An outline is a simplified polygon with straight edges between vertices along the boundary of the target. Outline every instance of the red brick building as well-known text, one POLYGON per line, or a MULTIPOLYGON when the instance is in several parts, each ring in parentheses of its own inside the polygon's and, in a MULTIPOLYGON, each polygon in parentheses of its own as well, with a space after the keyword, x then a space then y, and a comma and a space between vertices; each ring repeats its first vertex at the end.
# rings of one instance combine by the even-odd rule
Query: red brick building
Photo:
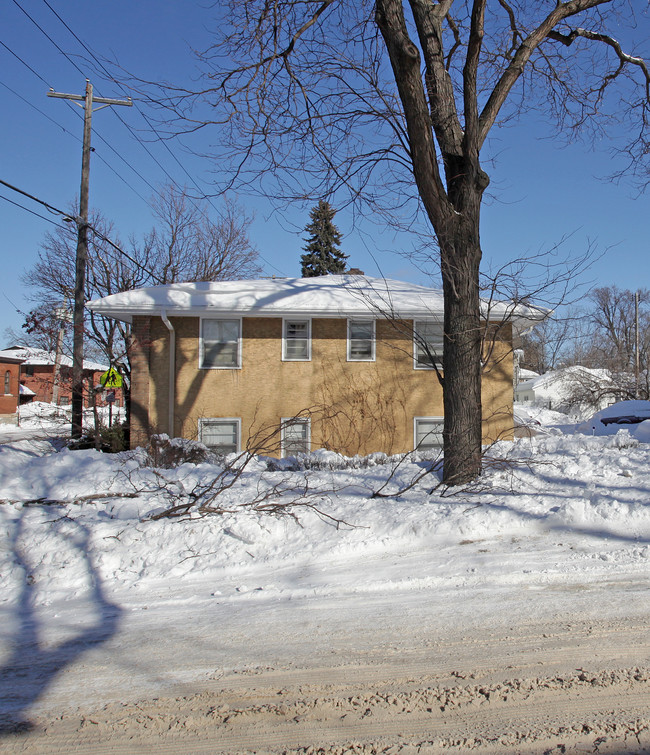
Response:
MULTIPOLYGON (((19 346, 13 346, 0 352, 0 362, 4 359, 16 361, 20 371, 19 380, 20 384, 33 393, 27 400, 31 400, 68 406, 71 402, 72 386, 72 360, 67 355, 61 355, 58 380, 56 378, 56 357, 54 353, 39 349, 19 346)), ((94 386, 100 385, 100 377, 109 367, 104 365, 88 360, 84 360, 84 407, 92 406, 92 393, 94 386)), ((117 389, 115 406, 123 405, 122 390, 117 389)))
POLYGON ((16 356, 4 355, 0 351, 0 374, 2 381, 3 390, 0 394, 0 422, 16 422, 17 408, 19 404, 20 390, 20 365, 23 359, 16 356))

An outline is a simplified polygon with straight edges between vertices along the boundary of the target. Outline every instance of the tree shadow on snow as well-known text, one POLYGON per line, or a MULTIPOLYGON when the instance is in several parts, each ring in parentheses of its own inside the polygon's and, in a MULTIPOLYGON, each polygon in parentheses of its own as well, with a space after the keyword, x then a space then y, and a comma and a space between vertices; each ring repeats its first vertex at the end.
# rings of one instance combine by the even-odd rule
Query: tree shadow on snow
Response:
MULTIPOLYGON (((30 730, 34 726, 27 716, 29 708, 41 698, 59 674, 76 661, 85 652, 106 642, 118 632, 121 609, 105 598, 99 575, 93 564, 89 549, 89 532, 83 525, 66 517, 59 520, 66 523, 67 531, 58 533, 77 550, 78 563, 82 563, 88 585, 86 596, 94 615, 91 621, 85 620, 82 626, 67 629, 74 634, 58 644, 48 643, 42 637, 47 626, 38 616, 36 578, 31 571, 37 569, 29 563, 29 541, 22 542, 24 510, 21 517, 15 522, 12 540, 14 559, 23 571, 23 579, 16 605, 14 635, 9 644, 9 652, 0 669, 0 737, 30 730)), ((79 571, 74 572, 75 582, 80 576, 79 571)))

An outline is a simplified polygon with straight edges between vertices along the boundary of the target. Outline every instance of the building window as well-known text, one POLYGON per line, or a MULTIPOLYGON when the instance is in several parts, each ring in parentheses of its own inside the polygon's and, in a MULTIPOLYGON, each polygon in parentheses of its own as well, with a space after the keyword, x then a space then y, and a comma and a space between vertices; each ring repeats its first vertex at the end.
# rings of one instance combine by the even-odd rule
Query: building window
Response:
POLYGON ((9 370, 8 369, 5 373, 4 380, 4 394, 6 395, 10 395, 11 393, 11 374, 9 370))
POLYGON ((350 319, 348 322, 348 361, 374 361, 375 357, 375 320, 354 320, 350 319))
POLYGON ((442 323, 434 321, 414 321, 414 367, 418 369, 433 369, 435 365, 442 370, 443 342, 443 328, 442 323))
POLYGON ((443 429, 444 421, 442 417, 416 417, 414 420, 414 448, 418 450, 424 450, 441 449, 443 446, 443 429))
POLYGON ((311 358, 311 324, 310 320, 283 320, 283 360, 288 361, 309 361, 311 358))
POLYGON ((200 355, 200 367, 207 369, 236 369, 241 367, 240 353, 241 334, 241 321, 237 319, 201 319, 200 355))
POLYGON ((199 420, 199 440, 209 448, 217 453, 222 454, 237 453, 240 449, 240 428, 241 420, 237 418, 203 418, 199 420))
POLYGON ((282 457, 293 456, 297 454, 305 454, 310 452, 310 420, 298 418, 286 418, 282 419, 281 446, 282 457))
POLYGON ((34 365, 25 365, 21 366, 21 371, 27 376, 34 376, 34 365))

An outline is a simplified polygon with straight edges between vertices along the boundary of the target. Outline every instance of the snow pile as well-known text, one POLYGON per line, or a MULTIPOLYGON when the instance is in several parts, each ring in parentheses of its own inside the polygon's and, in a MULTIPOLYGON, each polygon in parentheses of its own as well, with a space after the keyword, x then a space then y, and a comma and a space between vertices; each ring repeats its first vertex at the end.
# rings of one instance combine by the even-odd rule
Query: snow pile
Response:
POLYGON ((41 600, 51 600, 58 592, 67 599, 88 588, 88 567, 79 569, 79 560, 91 562, 98 578, 115 589, 138 589, 187 576, 215 581, 255 566, 268 574, 286 565, 307 564, 312 568, 342 559, 352 572, 370 555, 450 547, 469 540, 504 542, 509 538, 540 538, 561 530, 569 536, 585 535, 585 548, 602 548, 602 537, 648 542, 650 538, 650 507, 646 506, 650 482, 650 449, 623 430, 611 437, 549 436, 496 445, 491 463, 475 489, 453 494, 441 487, 431 462, 411 458, 398 465, 394 459, 364 466, 353 460, 347 465, 317 453, 314 464, 269 465, 269 459, 253 459, 212 502, 224 513, 202 517, 193 514, 184 520, 154 519, 155 515, 209 487, 224 469, 215 463, 185 464, 169 469, 147 467, 142 451, 110 455, 91 450, 54 452, 51 443, 21 442, 0 446, 0 473, 4 502, 0 507, 3 537, 0 559, 0 603, 9 604, 16 600, 26 577, 25 557, 29 563, 29 575, 42 589, 41 600), (378 491, 395 497, 372 497, 378 491), (284 503, 284 511, 273 506, 284 503))
MULTIPOLYGON (((40 708, 58 716, 63 707, 158 695, 174 680, 193 685, 224 668, 246 669, 301 652, 303 659, 339 646, 340 658, 347 657, 347 640, 371 653, 378 621, 392 638, 429 625, 459 633, 500 607, 507 596, 508 615, 532 619, 555 614, 555 599, 568 598, 573 618, 578 606, 586 614, 645 611, 644 600, 631 598, 646 585, 650 556, 650 447, 624 429, 612 436, 564 435, 555 427, 552 434, 494 445, 483 476, 470 490, 450 491, 440 485, 436 461, 415 455, 350 459, 324 452, 282 461, 251 457, 244 466, 234 458, 154 467, 145 449, 117 454, 62 450, 55 440, 6 441, 0 445, 0 658, 6 672, 0 696, 0 721, 19 721, 40 708), (189 513, 181 518, 158 517, 174 505, 189 513), (200 516, 197 500, 219 513, 200 516)), ((196 450, 170 442, 180 452, 196 450)))
POLYGON ((577 425, 576 431, 582 433, 603 436, 618 435, 623 428, 633 437, 642 442, 646 443, 650 442, 650 401, 638 400, 629 400, 615 403, 597 412, 589 419, 577 425))
POLYGON ((527 403, 515 403, 514 408, 514 420, 515 426, 521 426, 537 428, 563 427, 568 426, 571 422, 570 418, 564 413, 533 404, 527 403))
MULTIPOLYGON (((48 431, 62 435, 69 433, 71 424, 71 405, 63 406, 45 402, 33 401, 19 407, 18 414, 20 428, 27 429, 48 431)), ((106 427, 110 418, 114 425, 124 420, 124 407, 118 407, 98 406, 97 411, 99 421, 106 427)), ((94 427, 94 413, 92 409, 84 409, 83 422, 85 428, 90 429, 94 427)), ((15 434, 16 426, 12 424, 0 425, 0 441, 5 434, 15 434)))

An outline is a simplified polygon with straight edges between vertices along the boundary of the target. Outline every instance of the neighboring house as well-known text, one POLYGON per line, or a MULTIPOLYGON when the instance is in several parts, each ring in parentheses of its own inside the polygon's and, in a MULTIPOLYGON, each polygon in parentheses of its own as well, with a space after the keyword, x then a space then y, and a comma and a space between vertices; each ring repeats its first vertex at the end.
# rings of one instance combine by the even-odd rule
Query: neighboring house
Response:
POLYGON ((519 383, 515 390, 515 402, 538 406, 566 413, 579 414, 592 413, 608 406, 616 401, 616 389, 608 371, 604 369, 593 369, 580 366, 573 366, 558 369, 519 383))
MULTIPOLYGON (((441 446, 443 414, 442 390, 434 366, 441 366, 443 305, 442 291, 407 283, 354 275, 331 275, 316 278, 276 279, 172 284, 115 294, 86 305, 95 312, 132 323, 131 376, 131 444, 142 444, 154 431, 199 440, 221 452, 248 450, 283 456, 324 447, 348 455, 382 452, 393 453, 441 446)), ((519 308, 503 323, 514 308, 499 304, 491 309, 490 321, 501 320, 483 380, 484 440, 513 436, 511 327, 524 328, 541 318, 530 308, 519 308)))
POLYGON ((519 368, 519 376, 520 382, 531 380, 535 378, 540 377, 539 373, 535 372, 535 371, 524 368, 519 368))
POLYGON ((3 392, 0 396, 0 423, 15 423, 17 420, 17 410, 19 405, 21 390, 19 379, 20 377, 20 365, 23 360, 17 356, 5 355, 0 352, 0 367, 3 383, 3 392))
MULTIPOLYGON (((29 390, 23 392, 24 396, 23 401, 32 400, 67 405, 71 403, 72 383, 72 359, 65 355, 60 355, 60 367, 58 381, 56 377, 56 354, 37 348, 18 346, 12 346, 0 352, 0 358, 14 358, 20 360, 20 384, 29 390)), ((88 360, 84 360, 84 407, 92 406, 92 388, 99 383, 100 375, 107 370, 107 366, 88 360)))

